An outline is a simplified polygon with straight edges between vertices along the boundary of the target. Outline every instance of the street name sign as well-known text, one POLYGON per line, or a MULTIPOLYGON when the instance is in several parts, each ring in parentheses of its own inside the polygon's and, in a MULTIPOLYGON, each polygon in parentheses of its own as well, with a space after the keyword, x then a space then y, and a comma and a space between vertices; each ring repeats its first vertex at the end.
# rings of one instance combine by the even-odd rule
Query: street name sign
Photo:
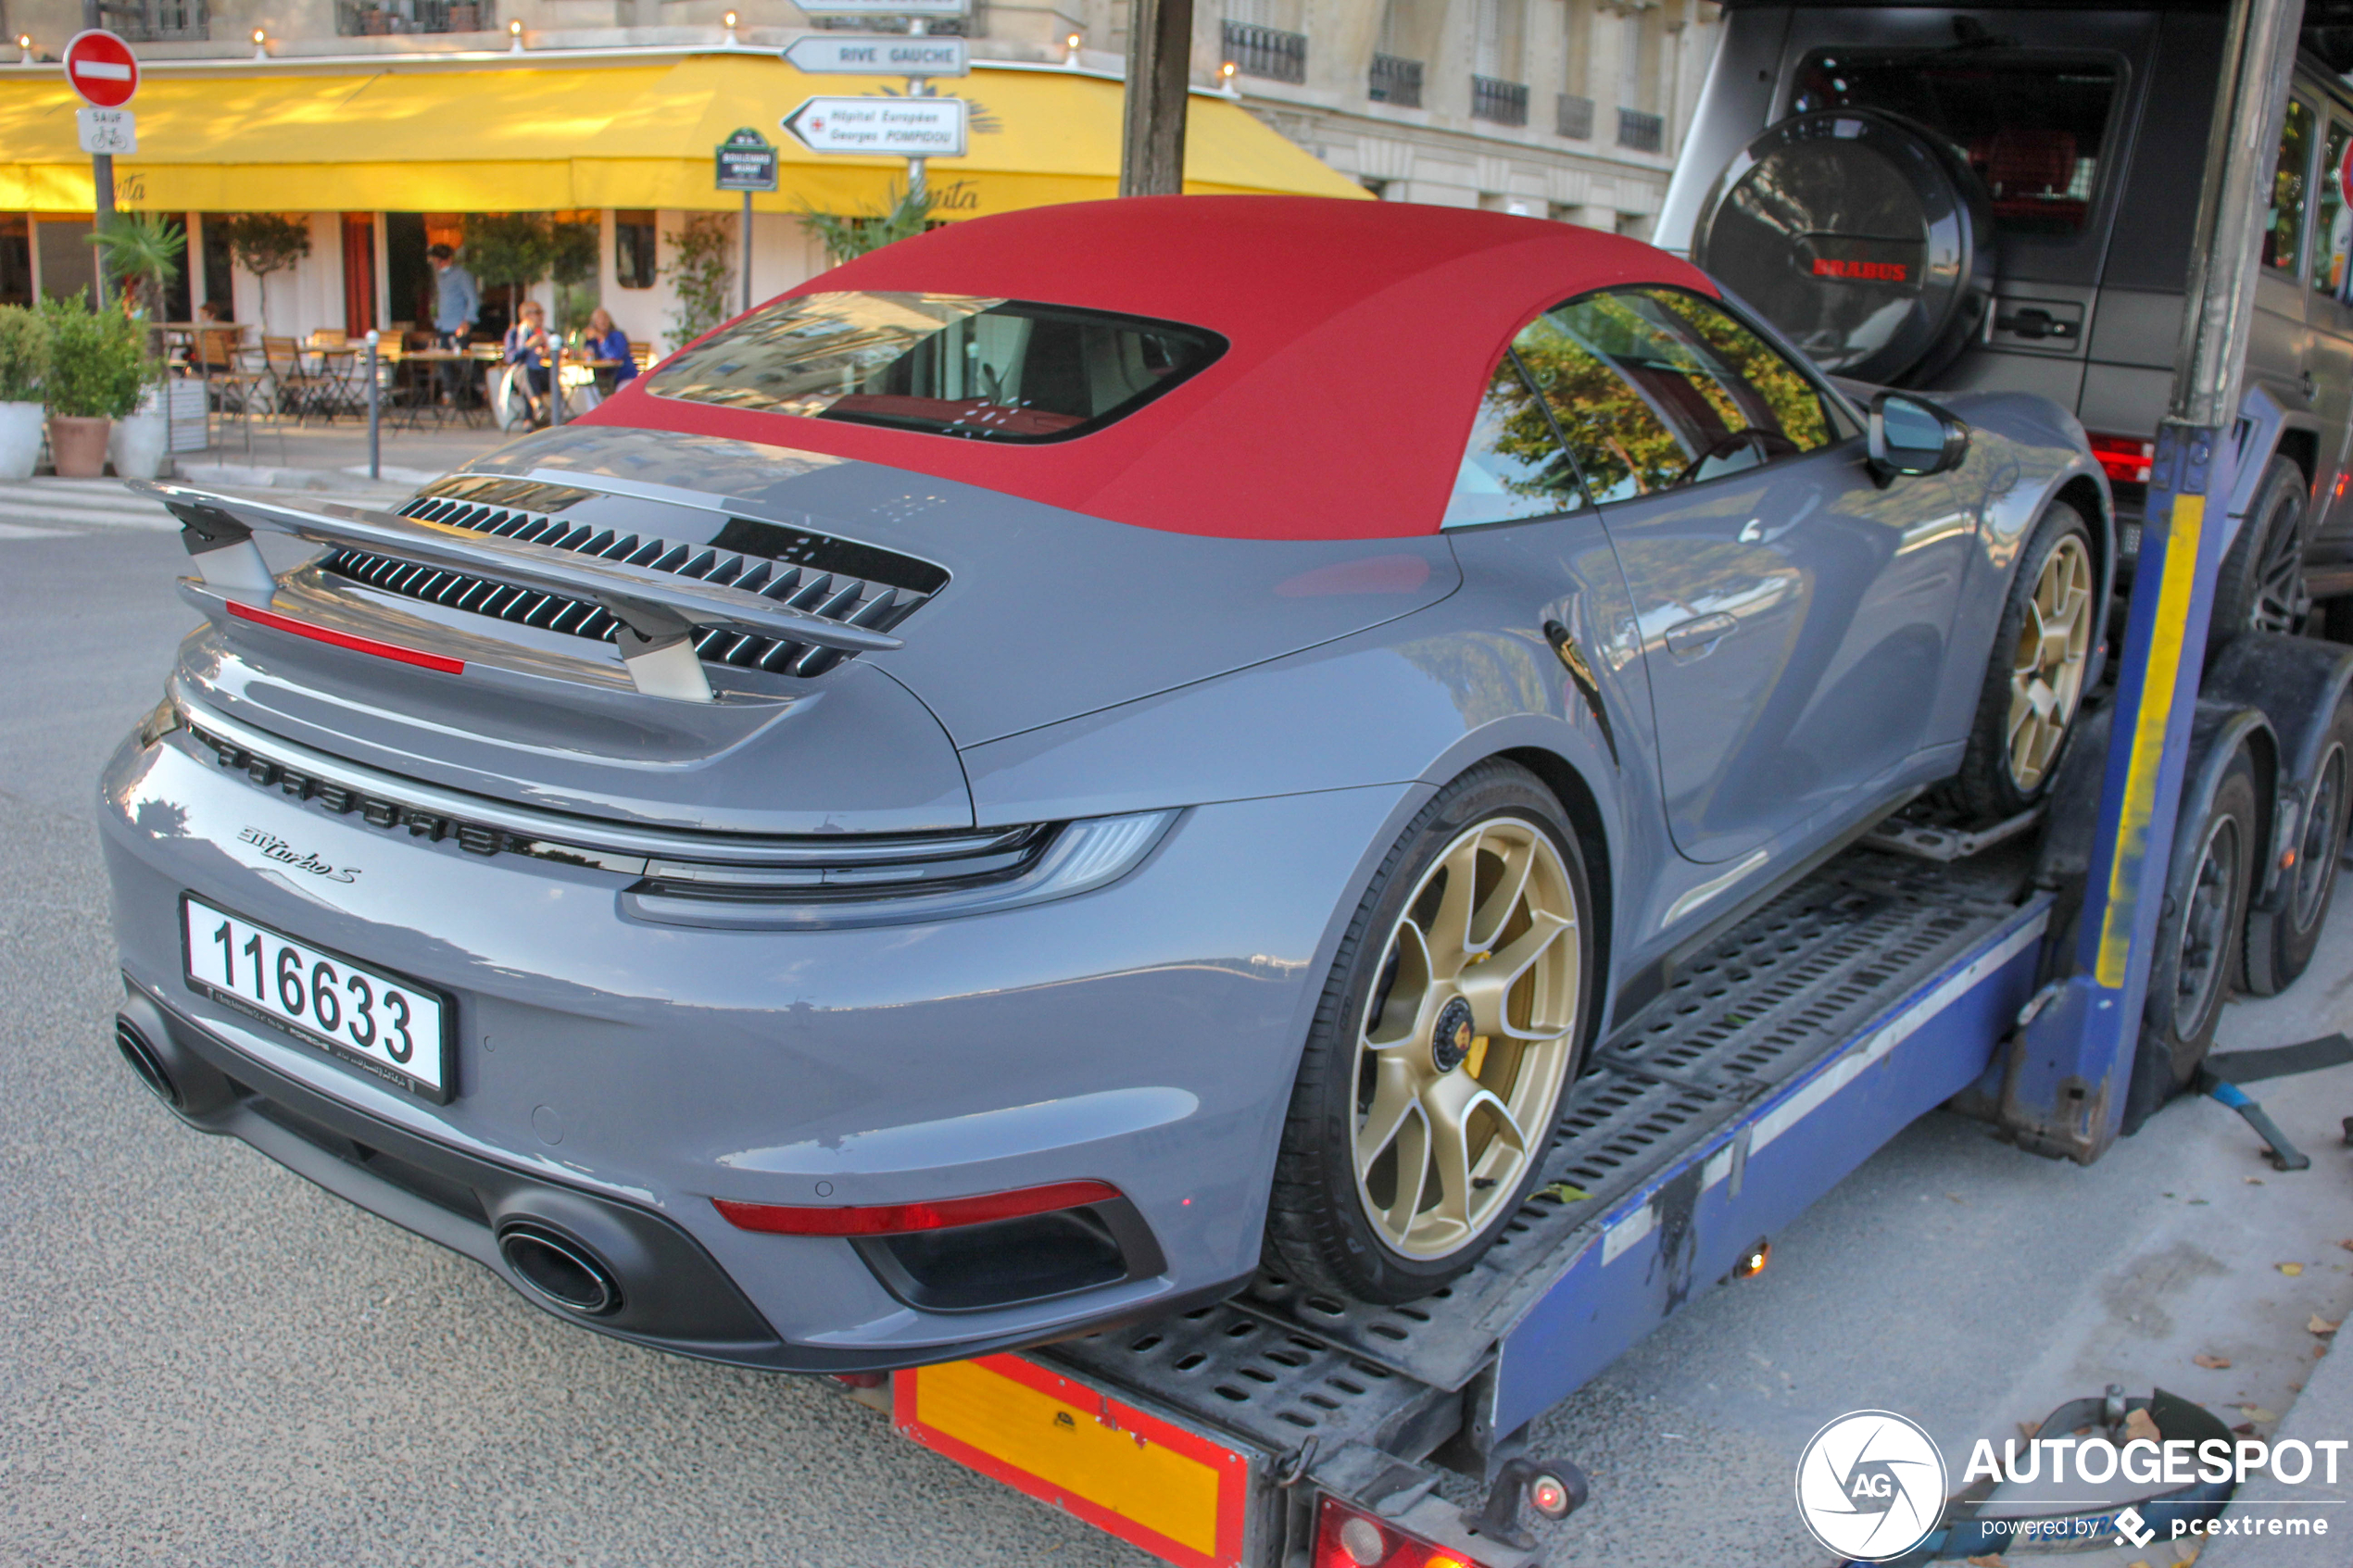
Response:
POLYGON ((960 98, 888 96, 831 97, 811 97, 784 119, 780 124, 815 152, 920 157, 960 157, 966 155, 967 104, 960 98))
POLYGON ((969 74, 968 45, 963 38, 945 37, 851 34, 801 37, 784 51, 784 60, 804 73, 880 75, 905 77, 961 77, 969 74))
POLYGON ((131 155, 136 152, 135 116, 132 110, 84 107, 75 112, 81 151, 94 155, 131 155))
POLYGON ((64 51, 64 65, 69 84, 87 103, 96 108, 120 109, 135 94, 139 81, 139 64, 127 43, 109 31, 92 29, 74 34, 64 51))
POLYGON ((753 128, 739 128, 715 149, 715 187, 723 191, 772 192, 778 188, 778 160, 776 148, 753 128))

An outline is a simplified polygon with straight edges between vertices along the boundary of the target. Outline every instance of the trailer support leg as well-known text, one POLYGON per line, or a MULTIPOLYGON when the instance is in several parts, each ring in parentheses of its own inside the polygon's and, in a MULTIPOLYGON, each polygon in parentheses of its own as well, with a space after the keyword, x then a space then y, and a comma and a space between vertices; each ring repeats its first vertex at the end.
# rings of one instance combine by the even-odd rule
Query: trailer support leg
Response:
POLYGON ((2283 1173, 2309 1169, 2311 1160, 2296 1148, 2259 1103, 2231 1083, 2207 1072, 2201 1073, 2197 1085, 2198 1090, 2239 1113, 2267 1144, 2273 1167, 2283 1173))

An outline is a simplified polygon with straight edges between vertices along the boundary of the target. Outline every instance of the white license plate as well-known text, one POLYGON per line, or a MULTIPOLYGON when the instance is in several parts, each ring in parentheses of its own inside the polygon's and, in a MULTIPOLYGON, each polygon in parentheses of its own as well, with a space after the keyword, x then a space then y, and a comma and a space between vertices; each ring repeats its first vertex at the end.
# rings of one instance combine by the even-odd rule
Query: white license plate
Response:
POLYGON ((448 1004, 440 995, 413 982, 307 944, 182 895, 183 956, 188 982, 218 999, 289 1029, 341 1059, 437 1104, 448 1101, 448 1004))

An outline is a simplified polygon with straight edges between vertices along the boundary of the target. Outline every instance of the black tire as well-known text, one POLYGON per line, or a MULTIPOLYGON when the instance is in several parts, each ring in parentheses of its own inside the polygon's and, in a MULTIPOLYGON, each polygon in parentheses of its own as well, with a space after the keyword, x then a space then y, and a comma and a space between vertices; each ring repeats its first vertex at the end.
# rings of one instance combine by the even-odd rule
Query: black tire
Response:
POLYGON ((2284 870, 2277 909, 2251 911, 2246 922, 2245 974, 2246 990, 2257 996, 2273 996, 2284 990, 2305 972, 2316 949, 2330 908, 2349 820, 2353 820, 2353 691, 2341 696, 2326 732, 2311 778, 2305 781, 2307 809, 2294 863, 2284 870))
POLYGON ((2013 679, 2022 643, 2030 629, 2037 586, 2053 556, 2070 544, 2090 565, 2091 592, 2095 599, 2099 576, 2092 525, 2071 503, 2055 500, 2038 524, 2015 566, 1959 771, 1947 787, 1948 797, 1963 818, 1972 823, 1994 823, 2017 815, 2039 800, 2054 777, 2082 704, 2102 632, 2102 608, 2095 602, 2084 606, 2087 634, 2071 691, 2068 692, 2060 738, 2024 780, 2013 765, 2012 727, 2013 679))
POLYGON ((2264 841, 2259 835, 2259 796, 2253 762, 2243 746, 2233 756, 2194 834, 2177 832, 2148 979, 2142 1023, 2127 1093, 2121 1131, 2131 1135, 2162 1104, 2192 1084, 2211 1046, 2223 1006, 2241 970, 2241 948, 2252 871, 2264 841))
POLYGON ((2275 456, 2269 463, 2246 521, 2224 558, 2217 576, 2208 641, 2209 655, 2238 632, 2256 631, 2289 635, 2301 634, 2313 608, 2304 578, 2304 519, 2309 504, 2309 484, 2302 470, 2289 458, 2275 456))
POLYGON ((1342 939, 1303 1050, 1275 1173, 1265 1235, 1266 1264, 1296 1285, 1387 1305, 1412 1301, 1440 1289, 1474 1264, 1517 1211, 1541 1171, 1596 1015, 1599 978, 1593 972, 1592 905, 1581 845, 1555 797, 1532 773, 1512 762, 1482 762, 1441 791, 1407 826, 1371 880, 1342 939), (1384 1001, 1396 976, 1382 973, 1391 936, 1445 850, 1474 826, 1503 820, 1533 825, 1553 842, 1575 905, 1578 985, 1564 1067, 1552 1087, 1549 1112, 1521 1129, 1529 1153, 1512 1189, 1485 1199, 1487 1220, 1472 1239, 1440 1258, 1420 1259, 1397 1249, 1367 1213, 1356 1170, 1355 1143, 1361 1110, 1357 1038, 1378 985, 1384 1001))

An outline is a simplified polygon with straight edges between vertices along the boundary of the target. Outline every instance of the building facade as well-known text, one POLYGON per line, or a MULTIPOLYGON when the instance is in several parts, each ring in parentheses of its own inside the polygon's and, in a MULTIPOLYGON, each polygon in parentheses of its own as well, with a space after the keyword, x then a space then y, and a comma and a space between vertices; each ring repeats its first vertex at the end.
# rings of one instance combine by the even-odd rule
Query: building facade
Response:
MULTIPOLYGON (((1715 0, 1196 0, 1194 81, 1214 86, 1226 74, 1246 105, 1276 129, 1386 198, 1499 208, 1646 234, 1719 30, 1715 0)), ((512 23, 548 44, 682 41, 679 29, 709 33, 733 14, 745 42, 782 30, 856 24, 812 18, 790 0, 106 0, 106 22, 158 55, 250 51, 257 31, 273 53, 342 53, 357 47, 498 42, 512 23)), ((1114 64, 1125 50, 1128 0, 975 0, 973 17, 940 30, 969 32, 978 57, 1044 61, 1063 57, 1074 34, 1089 60, 1114 64)), ((0 26, 52 51, 82 24, 84 0, 0 0, 0 26)))
MULTIPOLYGON (((1298 144, 1385 198, 1476 207, 1563 220, 1646 238, 1720 30, 1714 0, 1204 0, 1196 16, 1195 58, 1232 65, 1231 82, 1252 111, 1298 144)), ((1114 0, 1095 0, 1100 27, 1123 29, 1125 7, 1114 0)))
MULTIPOLYGON (((1264 139, 1304 169, 1219 185, 1189 166, 1189 188, 1360 189, 1380 198, 1482 207, 1647 235, 1718 30, 1713 0, 1196 0, 1192 64, 1197 119, 1244 111, 1284 140, 1264 139)), ((498 71, 566 60, 606 68, 617 85, 635 60, 765 56, 808 31, 877 27, 805 12, 788 0, 104 0, 104 21, 132 41, 157 81, 301 76, 279 94, 308 92, 364 107, 385 90, 356 91, 372 69, 479 73, 475 103, 499 97, 498 71)), ((191 244, 170 315, 206 303, 279 332, 426 327, 432 290, 422 244, 461 238, 470 210, 530 207, 597 228, 598 265, 589 288, 632 336, 668 347, 677 342, 676 242, 697 213, 731 208, 734 198, 629 207, 583 193, 450 200, 411 179, 397 194, 363 153, 324 195, 248 180, 241 184, 310 229, 310 254, 263 285, 220 242, 229 214, 157 170, 149 193, 134 162, 118 162, 117 205, 168 212, 185 224, 191 244)), ((1101 143, 1093 157, 1115 170, 1117 94, 1126 40, 1128 0, 974 0, 970 17, 931 26, 971 37, 976 75, 955 88, 1004 106, 1032 103, 1029 119, 1101 143)), ((0 166, 0 300, 79 292, 90 282, 89 197, 57 200, 54 157, 45 202, 40 172, 19 165, 16 200, 0 166)), ((824 264, 794 211, 852 209, 806 169, 804 185, 761 200, 750 232, 754 293, 763 298, 800 282, 824 264)), ((56 76, 56 54, 85 19, 84 0, 0 0, 0 20, 24 61, 0 65, 0 95, 56 76)), ((519 149, 519 137, 558 141, 545 123, 500 131, 485 121, 470 157, 567 157, 569 146, 519 149)), ((9 120, 0 101, 0 141, 56 134, 53 105, 9 120)), ((1074 168, 1018 123, 992 142, 1032 148, 1034 168, 1074 168)), ((776 67, 802 92, 870 90, 776 67)), ((415 121, 384 127, 384 144, 401 150, 423 133, 415 121)), ((1109 193, 1108 187, 1013 198, 1010 205, 1109 193)), ((596 106, 604 89, 585 77, 577 102, 596 106)), ((999 188, 1019 177, 1000 161, 999 188)))

